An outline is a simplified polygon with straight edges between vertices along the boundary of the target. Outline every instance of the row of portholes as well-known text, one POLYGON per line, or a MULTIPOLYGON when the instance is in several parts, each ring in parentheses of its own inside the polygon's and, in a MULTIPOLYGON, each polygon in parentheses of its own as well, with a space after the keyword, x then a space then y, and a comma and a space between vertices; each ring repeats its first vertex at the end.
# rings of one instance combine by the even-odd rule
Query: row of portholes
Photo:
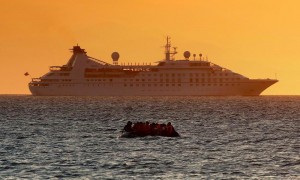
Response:
MULTIPOLYGON (((132 86, 139 87, 144 87, 149 86, 147 87, 155 86, 153 87, 162 86, 160 87, 164 86, 168 87, 172 86, 171 87, 177 86, 179 87, 183 85, 179 84, 124 84, 124 87, 134 87, 132 86)), ((189 84, 189 86, 240 86, 240 84, 189 84)))
MULTIPOLYGON (((162 84, 123 84, 124 87, 134 87, 132 86, 139 87, 159 87, 157 86, 163 87, 161 86, 169 87, 173 87, 177 86, 179 87, 183 85, 181 84, 166 84, 160 83, 162 84)), ((189 86, 240 86, 239 82, 238 84, 207 84, 203 83, 205 84, 189 84, 189 86)), ((87 84, 85 86, 91 87, 112 86, 115 84, 87 84)), ((73 84, 59 84, 58 87, 72 87, 75 85, 73 84)), ((118 85, 117 83, 116 85, 118 85)))
POLYGON ((233 84, 190 84, 190 86, 240 86, 239 82, 238 84, 231 83, 233 84))
MULTIPOLYGON (((151 86, 155 87, 160 86, 164 86, 164 84, 158 84, 160 85, 156 84, 134 84, 136 85, 132 84, 124 84, 124 87, 134 87, 132 86, 139 87, 147 87, 145 86, 151 87, 151 86)), ((165 86, 174 86, 172 87, 177 86, 181 86, 181 84, 165 84, 165 86)))

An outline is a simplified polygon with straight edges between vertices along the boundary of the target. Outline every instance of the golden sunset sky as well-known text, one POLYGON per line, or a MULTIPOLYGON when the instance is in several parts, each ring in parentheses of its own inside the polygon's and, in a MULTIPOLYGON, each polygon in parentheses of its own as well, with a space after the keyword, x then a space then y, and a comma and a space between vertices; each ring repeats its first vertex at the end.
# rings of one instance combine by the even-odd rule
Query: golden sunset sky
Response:
POLYGON ((294 0, 166 0, 27 0, 0 0, 0 15, 1 19, 0 38, 0 94, 29 94, 28 85, 30 77, 23 74, 28 71, 32 78, 41 76, 48 71, 49 66, 65 64, 71 55, 68 49, 77 44, 86 49, 88 55, 111 63, 110 54, 117 50, 120 54, 119 62, 153 63, 163 59, 165 39, 167 35, 171 36, 172 45, 178 47, 177 59, 183 59, 182 53, 187 50, 197 54, 201 53, 214 63, 250 78, 278 78, 279 82, 267 89, 263 95, 300 95, 300 0, 294 0))

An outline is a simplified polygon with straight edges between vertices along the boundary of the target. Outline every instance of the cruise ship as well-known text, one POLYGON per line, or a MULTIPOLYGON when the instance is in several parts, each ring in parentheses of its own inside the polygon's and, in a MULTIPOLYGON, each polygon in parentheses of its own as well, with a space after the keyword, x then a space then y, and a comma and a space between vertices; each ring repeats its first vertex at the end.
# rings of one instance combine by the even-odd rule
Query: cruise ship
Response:
POLYGON ((193 53, 192 58, 190 51, 184 51, 182 59, 175 60, 176 48, 171 47, 170 39, 168 36, 165 48, 165 59, 159 61, 154 65, 147 63, 145 64, 119 63, 119 52, 112 52, 112 64, 106 62, 92 57, 88 56, 86 51, 79 46, 75 46, 71 49, 72 55, 68 62, 64 65, 60 66, 51 66, 49 72, 39 78, 33 78, 29 84, 29 88, 32 94, 38 96, 259 96, 266 88, 279 81, 275 79, 251 79, 208 61, 202 57, 202 54, 197 55, 193 53))

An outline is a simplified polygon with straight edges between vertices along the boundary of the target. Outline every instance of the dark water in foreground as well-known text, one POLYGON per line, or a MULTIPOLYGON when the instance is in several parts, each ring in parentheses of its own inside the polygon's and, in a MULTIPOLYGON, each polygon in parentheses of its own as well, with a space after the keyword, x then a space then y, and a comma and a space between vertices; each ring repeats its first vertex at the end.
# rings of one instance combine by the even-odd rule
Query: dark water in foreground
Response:
POLYGON ((22 96, 0 96, 0 179, 14 178, 43 179, 51 178, 90 179, 199 179, 203 178, 222 179, 234 178, 243 179, 251 178, 266 179, 300 179, 300 97, 293 96, 231 97, 44 97, 22 96), (171 122, 182 137, 178 138, 154 137, 148 137, 128 139, 118 138, 119 132, 128 120, 134 121, 171 122))

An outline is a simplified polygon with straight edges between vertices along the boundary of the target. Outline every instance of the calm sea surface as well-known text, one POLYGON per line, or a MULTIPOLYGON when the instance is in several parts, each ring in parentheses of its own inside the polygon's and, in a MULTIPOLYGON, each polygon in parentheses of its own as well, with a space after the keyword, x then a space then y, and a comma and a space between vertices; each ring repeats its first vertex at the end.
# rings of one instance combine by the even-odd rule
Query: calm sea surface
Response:
POLYGON ((49 178, 64 179, 190 179, 236 179, 300 179, 300 96, 271 96, 249 97, 49 97, 17 96, 1 95, 0 100, 0 179, 45 179, 49 178), (127 138, 119 138, 120 131, 128 120, 135 121, 166 122, 172 122, 176 130, 181 134, 180 138, 157 137, 127 138))

